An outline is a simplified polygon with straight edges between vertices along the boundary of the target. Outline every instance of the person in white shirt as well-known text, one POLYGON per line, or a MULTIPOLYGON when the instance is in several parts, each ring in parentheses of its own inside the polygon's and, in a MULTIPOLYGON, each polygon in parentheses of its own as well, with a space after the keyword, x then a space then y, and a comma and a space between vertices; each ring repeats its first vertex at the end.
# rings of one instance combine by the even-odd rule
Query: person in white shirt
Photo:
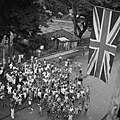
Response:
POLYGON ((26 91, 23 92, 24 98, 25 100, 27 96, 27 95, 26 91))
POLYGON ((29 104, 28 110, 29 108, 32 112, 33 110, 33 109, 31 105, 32 105, 32 100, 29 96, 28 98, 28 106, 29 104))
POLYGON ((68 120, 72 120, 73 116, 74 115, 69 114, 68 119, 68 120))
POLYGON ((21 85, 19 83, 17 86, 17 90, 20 91, 21 85))
POLYGON ((65 63, 65 67, 68 67, 68 61, 66 59, 65 63))
POLYGON ((15 108, 14 100, 12 98, 10 105, 11 117, 12 120, 16 119, 15 118, 15 113, 14 106, 15 108))
POLYGON ((60 54, 59 59, 59 63, 63 62, 62 61, 62 56, 60 54))
POLYGON ((11 108, 11 119, 14 120, 15 117, 14 112, 14 108, 11 108))
POLYGON ((73 106, 71 106, 69 110, 70 114, 69 112, 68 120, 72 120, 73 116, 72 112, 73 114, 73 106))
POLYGON ((13 67, 13 63, 11 62, 9 66, 10 69, 14 68, 13 67))
POLYGON ((39 108, 39 112, 42 116, 42 107, 40 103, 39 108))
POLYGON ((80 97, 80 93, 78 91, 77 93, 77 99, 81 98, 80 97))
POLYGON ((86 115, 89 108, 90 107, 88 103, 86 104, 85 105, 85 110, 84 114, 86 115))
POLYGON ((9 84, 7 87, 8 91, 8 94, 11 95, 12 89, 12 88, 9 84))
POLYGON ((65 90, 63 86, 61 89, 61 93, 64 94, 65 94, 65 90))
POLYGON ((85 92, 83 88, 80 92, 81 93, 82 103, 82 107, 84 107, 85 101, 85 92))
POLYGON ((38 57, 41 57, 41 50, 39 49, 37 50, 38 54, 38 57))
POLYGON ((83 108, 81 103, 79 103, 78 109, 78 113, 81 114, 83 108))
POLYGON ((5 86, 2 84, 1 83, 0 89, 3 90, 4 90, 5 86))
POLYGON ((72 66, 70 64, 69 71, 70 75, 72 72, 72 66))
POLYGON ((14 56, 13 54, 12 61, 14 61, 16 57, 15 54, 14 56))
POLYGON ((14 77, 12 80, 12 84, 14 84, 15 86, 16 82, 16 78, 14 77))
POLYGON ((90 102, 90 88, 91 87, 87 86, 86 91, 86 101, 89 102, 90 102))
POLYGON ((18 63, 21 63, 23 60, 24 55, 23 54, 19 54, 21 55, 18 55, 18 63))
POLYGON ((41 99, 41 92, 39 88, 38 90, 38 99, 39 103, 41 99))
POLYGON ((0 67, 0 75, 4 74, 3 73, 4 67, 0 67))
POLYGON ((20 107, 22 104, 22 96, 19 92, 18 104, 20 107))

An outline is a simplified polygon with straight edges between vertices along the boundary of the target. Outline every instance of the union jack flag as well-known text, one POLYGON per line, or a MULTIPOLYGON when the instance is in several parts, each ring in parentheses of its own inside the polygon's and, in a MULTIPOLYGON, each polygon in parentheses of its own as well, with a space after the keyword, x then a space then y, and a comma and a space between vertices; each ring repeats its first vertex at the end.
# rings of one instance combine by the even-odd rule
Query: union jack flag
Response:
POLYGON ((120 30, 119 32, 120 26, 120 13, 106 8, 98 7, 94 7, 93 12, 93 30, 91 34, 89 49, 89 54, 88 65, 87 74, 90 75, 91 75, 103 80, 104 82, 108 82, 109 77, 110 75, 113 62, 116 51, 117 46, 116 45, 118 41, 120 34, 120 30))

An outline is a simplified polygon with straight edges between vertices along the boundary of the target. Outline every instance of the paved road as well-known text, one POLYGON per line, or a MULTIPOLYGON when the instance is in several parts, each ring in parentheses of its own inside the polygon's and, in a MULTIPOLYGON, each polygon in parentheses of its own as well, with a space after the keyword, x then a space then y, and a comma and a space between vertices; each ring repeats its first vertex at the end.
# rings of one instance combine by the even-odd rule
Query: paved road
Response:
POLYGON ((45 59, 48 60, 52 59, 57 58, 61 55, 61 56, 65 55, 64 56, 74 53, 79 52, 79 50, 78 49, 74 49, 72 50, 71 50, 63 52, 56 54, 48 56, 41 58, 41 60, 45 59))
POLYGON ((63 20, 53 19, 53 22, 58 22, 69 23, 72 24, 70 23, 74 24, 73 23, 72 21, 63 20))
MULTIPOLYGON (((26 108, 20 111, 15 114, 15 120, 52 120, 52 117, 48 117, 46 111, 44 111, 44 115, 40 115, 38 111, 39 111, 39 108, 37 104, 33 104, 35 105, 32 105, 33 109, 34 109, 32 113, 29 109, 28 111, 28 108, 26 108)), ((93 119, 88 119, 88 117, 83 115, 83 112, 81 116, 80 115, 73 119, 76 120, 91 120, 93 119)), ((10 120, 10 117, 5 118, 7 119, 3 119, 6 120, 10 120)), ((63 119, 57 119, 60 120, 65 120, 63 119)))

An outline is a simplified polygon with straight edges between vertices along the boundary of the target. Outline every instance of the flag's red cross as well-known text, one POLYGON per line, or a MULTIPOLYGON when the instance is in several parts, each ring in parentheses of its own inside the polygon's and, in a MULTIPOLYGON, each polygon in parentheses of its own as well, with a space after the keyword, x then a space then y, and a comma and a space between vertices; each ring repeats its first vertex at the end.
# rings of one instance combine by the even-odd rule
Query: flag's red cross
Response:
MULTIPOLYGON (((112 11, 108 10, 109 9, 105 9, 104 8, 103 13, 102 19, 101 26, 100 25, 98 16, 96 8, 95 7, 93 14, 94 29, 95 33, 96 40, 92 39, 90 39, 90 47, 91 49, 95 49, 94 54, 90 59, 88 66, 88 73, 89 75, 91 71, 93 68, 93 64, 91 67, 92 62, 94 61, 96 63, 94 71, 94 76, 100 78, 101 76, 102 71, 103 67, 103 64, 108 64, 104 66, 107 66, 109 64, 107 60, 107 56, 105 55, 109 53, 110 54, 115 55, 116 50, 116 46, 115 45, 111 45, 117 34, 119 30, 120 26, 120 22, 116 23, 110 33, 110 25, 111 21, 112 11), (96 55, 97 55, 96 61, 92 59, 95 59, 96 55), (105 58, 106 60, 104 60, 105 58)), ((107 72, 106 74, 107 80, 109 76, 108 74, 107 76, 108 72, 108 71, 105 72, 107 72)))

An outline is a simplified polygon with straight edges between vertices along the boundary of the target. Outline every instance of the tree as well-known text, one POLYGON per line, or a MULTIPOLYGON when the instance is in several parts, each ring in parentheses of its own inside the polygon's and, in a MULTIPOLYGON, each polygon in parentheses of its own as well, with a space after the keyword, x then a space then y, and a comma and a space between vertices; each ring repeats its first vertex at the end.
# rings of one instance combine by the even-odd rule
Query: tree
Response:
MULTIPOLYGON (((64 9, 65 5, 68 10, 72 8, 72 14, 71 14, 73 18, 74 30, 75 35, 77 35, 80 39, 81 37, 84 32, 89 26, 92 27, 92 8, 97 5, 98 6, 106 7, 107 8, 111 8, 109 9, 120 11, 120 1, 118 0, 88 0, 90 1, 86 0, 57 0, 55 1, 59 1, 62 3, 60 4, 63 4, 62 9, 63 7, 64 9), (79 23, 83 24, 82 25, 82 30, 81 28, 79 23), (81 17, 82 15, 83 17, 83 18, 81 17)), ((100 120, 118 120, 118 119, 120 120, 120 68, 119 66, 117 77, 115 83, 113 94, 111 98, 110 107, 109 106, 108 113, 100 120)))
POLYGON ((92 26, 92 10, 95 5, 101 6, 113 9, 120 10, 119 7, 120 9, 120 4, 119 0, 44 0, 46 6, 47 7, 45 8, 50 10, 52 15, 58 14, 59 10, 63 15, 68 15, 72 17, 72 19, 74 26, 74 34, 81 39, 82 36, 89 26, 90 29, 92 26))
POLYGON ((74 29, 74 33, 77 37, 81 38, 83 34, 86 30, 88 27, 89 26, 91 26, 92 10, 91 6, 89 5, 87 0, 85 1, 73 0, 75 1, 71 1, 72 9, 73 13, 73 17, 74 29))
POLYGON ((69 10, 72 9, 72 15, 74 27, 74 31, 75 35, 81 38, 83 34, 86 30, 87 28, 92 26, 92 9, 93 5, 99 5, 103 6, 105 5, 111 7, 111 6, 115 9, 117 9, 120 5, 119 0, 118 1, 114 0, 114 4, 110 2, 107 1, 109 0, 1 0, 0 3, 0 8, 1 6, 0 13, 0 38, 2 39, 5 34, 9 39, 10 35, 10 31, 11 31, 16 34, 16 38, 21 37, 21 39, 23 38, 28 39, 33 41, 33 39, 36 40, 37 34, 38 32, 42 32, 40 28, 42 26, 47 26, 47 21, 54 16, 60 18, 64 15, 68 15, 69 14, 69 10))
MULTIPOLYGON (((17 41, 23 39, 28 39, 30 41, 36 40, 37 33, 38 33, 42 32, 40 28, 40 26, 45 26, 47 25, 47 21, 49 17, 47 12, 46 11, 43 7, 42 3, 41 2, 42 0, 38 1, 40 0, 1 0, 0 3, 0 8, 1 6, 0 13, 0 39, 1 41, 4 35, 8 38, 10 44, 10 42, 10 31, 16 34, 16 39, 14 41, 15 45, 16 44, 21 44, 17 41)), ((9 43, 9 53, 10 51, 10 45, 9 43)), ((11 56, 11 53, 8 54, 11 56)), ((22 45, 18 45, 20 46, 22 45)))
POLYGON ((52 6, 49 1, 50 0, 45 0, 47 4, 48 3, 51 5, 48 5, 47 9, 50 9, 52 12, 54 9, 54 13, 53 16, 56 12, 57 15, 59 10, 63 15, 71 15, 69 16, 73 18, 72 19, 74 26, 74 33, 77 37, 81 38, 83 34, 86 30, 88 27, 89 26, 90 28, 91 24, 92 12, 92 8, 89 4, 89 0, 51 0, 52 6), (69 13, 69 12, 71 8, 71 13, 69 13), (63 12, 64 11, 66 12, 63 12))
POLYGON ((17 36, 29 37, 34 36, 39 32, 41 32, 39 26, 39 25, 44 26, 42 25, 46 25, 47 21, 46 19, 46 15, 42 5, 39 2, 38 4, 38 0, 6 0, 2 0, 3 2, 1 3, 2 9, 0 11, 1 16, 0 19, 0 27, 1 35, 7 34, 9 37, 9 32, 11 31, 17 34, 17 36))
POLYGON ((69 12, 67 8, 64 3, 64 0, 62 4, 62 1, 58 0, 43 0, 43 2, 42 2, 46 10, 50 17, 53 17, 54 16, 58 18, 62 18, 62 16, 68 14, 69 12))

